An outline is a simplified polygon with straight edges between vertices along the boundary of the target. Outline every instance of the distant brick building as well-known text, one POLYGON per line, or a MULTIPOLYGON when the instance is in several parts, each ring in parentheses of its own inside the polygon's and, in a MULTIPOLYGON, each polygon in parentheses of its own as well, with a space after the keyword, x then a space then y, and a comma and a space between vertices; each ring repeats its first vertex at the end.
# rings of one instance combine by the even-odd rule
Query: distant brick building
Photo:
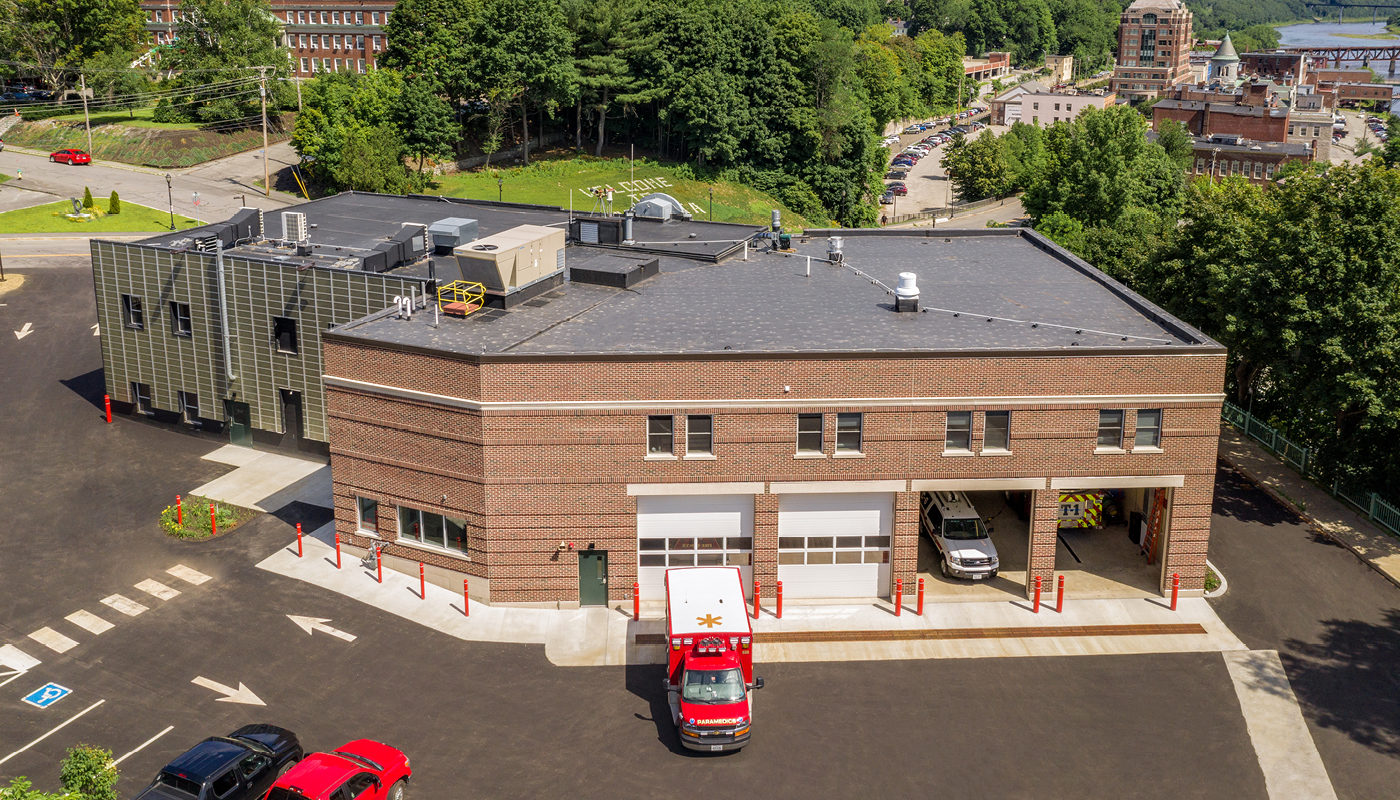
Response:
POLYGON ((1157 129, 1164 119, 1173 119, 1182 123, 1190 134, 1207 138, 1216 134, 1233 135, 1264 142, 1284 142, 1288 134, 1289 113, 1287 109, 1189 100, 1164 100, 1153 106, 1153 128, 1157 129))
POLYGON ((1027 93, 1019 99, 1021 120, 1027 123, 1044 127, 1060 121, 1068 121, 1074 119, 1087 108, 1105 109, 1113 106, 1117 98, 1114 94, 1068 93, 1042 92, 1044 93, 1027 93))
POLYGON ((1308 162, 1315 160, 1312 145, 1308 143, 1270 142, 1252 141, 1241 137, 1218 134, 1208 138, 1196 138, 1193 143, 1192 165, 1187 174, 1214 178, 1240 177, 1261 185, 1273 180, 1277 171, 1285 164, 1291 162, 1308 162))
POLYGON ((1180 0, 1135 0, 1121 15, 1118 33, 1118 60, 1111 83, 1112 92, 1125 97, 1155 97, 1167 93, 1171 87, 1191 80, 1190 55, 1193 41, 1192 28, 1192 14, 1180 0))

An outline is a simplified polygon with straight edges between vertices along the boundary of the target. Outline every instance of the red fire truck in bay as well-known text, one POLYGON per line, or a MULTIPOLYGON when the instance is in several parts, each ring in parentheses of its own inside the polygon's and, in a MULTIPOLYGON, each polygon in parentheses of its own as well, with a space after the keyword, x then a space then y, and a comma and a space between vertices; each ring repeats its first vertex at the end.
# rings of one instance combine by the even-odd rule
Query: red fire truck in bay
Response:
POLYGON ((711 752, 737 750, 749 742, 752 724, 751 691, 763 688, 763 678, 753 678, 753 638, 738 567, 695 567, 672 569, 666 572, 668 664, 665 682, 672 718, 679 731, 681 744, 688 749, 711 752))

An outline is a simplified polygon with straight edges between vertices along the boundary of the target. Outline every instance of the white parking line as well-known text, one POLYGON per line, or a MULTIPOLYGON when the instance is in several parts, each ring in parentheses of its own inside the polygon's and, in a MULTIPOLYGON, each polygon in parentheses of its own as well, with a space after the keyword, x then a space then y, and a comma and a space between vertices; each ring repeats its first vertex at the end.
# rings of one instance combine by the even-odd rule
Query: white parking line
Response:
POLYGON ((11 753, 0 760, 0 766, 12 758, 26 751, 32 747, 68 725, 87 713, 104 703, 106 699, 101 699, 90 706, 39 737, 23 747, 11 753))
POLYGON ((113 766, 119 765, 125 760, 154 742, 166 734, 173 730, 173 725, 165 727, 166 728, 127 753, 118 758, 113 762, 113 766))
POLYGON ((167 569, 167 573, 188 583, 195 585, 199 585, 212 579, 211 577, 182 564, 167 569))
POLYGON ((69 622, 94 634, 99 635, 115 627, 112 623, 85 610, 78 610, 65 617, 69 622))
POLYGON ((29 655, 13 645, 0 645, 0 665, 19 671, 27 671, 40 664, 40 660, 29 655))
POLYGON ((140 614, 147 610, 147 607, 128 598, 119 594, 115 594, 101 600, 100 602, 117 611, 128 616, 135 616, 140 614))
POLYGON ((77 642, 47 627, 43 627, 29 634, 30 638, 61 654, 77 646, 77 642))
POLYGON ((168 600, 179 595, 181 592, 152 579, 147 579, 135 585, 134 588, 147 593, 162 600, 168 600))

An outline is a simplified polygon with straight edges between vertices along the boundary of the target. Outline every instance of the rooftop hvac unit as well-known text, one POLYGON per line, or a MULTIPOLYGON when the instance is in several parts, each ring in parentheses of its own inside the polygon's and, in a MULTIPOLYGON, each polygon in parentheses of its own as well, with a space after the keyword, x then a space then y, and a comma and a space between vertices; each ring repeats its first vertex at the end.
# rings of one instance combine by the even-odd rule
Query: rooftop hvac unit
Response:
POLYGON ((283 234, 282 239, 288 242, 299 243, 308 240, 309 234, 305 215, 298 212, 282 212, 282 218, 283 234))
POLYGON ((564 268, 562 255, 566 245, 566 231, 548 226, 522 225, 459 247, 454 251, 463 279, 482 283, 488 293, 505 294, 562 272, 564 268))
POLYGON ((194 237, 194 244, 197 251, 203 253, 211 253, 216 252, 218 241, 218 236, 212 234, 194 237))
POLYGON ((457 246, 468 243, 477 239, 479 235, 478 222, 474 219, 452 217, 438 220, 429 225, 428 229, 436 254, 448 254, 457 246))

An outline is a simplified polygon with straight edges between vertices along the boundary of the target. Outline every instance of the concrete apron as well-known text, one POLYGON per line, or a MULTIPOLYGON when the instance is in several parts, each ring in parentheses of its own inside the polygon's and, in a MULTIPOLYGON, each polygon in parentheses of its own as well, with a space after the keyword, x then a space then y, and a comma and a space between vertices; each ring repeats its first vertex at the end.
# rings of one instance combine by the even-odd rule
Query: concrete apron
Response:
MULTIPOLYGON (((1035 614, 1029 601, 927 604, 922 617, 907 608, 897 617, 888 603, 786 603, 781 621, 768 606, 755 621, 755 659, 762 662, 1011 657, 1246 650, 1202 598, 1183 598, 1174 613, 1165 599, 1068 600, 1061 615, 1047 603, 1035 614)), ((633 622, 630 604, 557 610, 471 603, 470 614, 464 614, 462 593, 428 583, 425 597, 420 597, 418 576, 385 569, 382 585, 372 570, 361 568, 358 555, 346 547, 340 570, 335 567, 332 523, 304 537, 304 557, 297 557, 295 542, 264 559, 259 568, 311 583, 463 640, 544 645, 546 657, 558 666, 601 666, 665 662, 665 622, 655 613, 633 622)))

